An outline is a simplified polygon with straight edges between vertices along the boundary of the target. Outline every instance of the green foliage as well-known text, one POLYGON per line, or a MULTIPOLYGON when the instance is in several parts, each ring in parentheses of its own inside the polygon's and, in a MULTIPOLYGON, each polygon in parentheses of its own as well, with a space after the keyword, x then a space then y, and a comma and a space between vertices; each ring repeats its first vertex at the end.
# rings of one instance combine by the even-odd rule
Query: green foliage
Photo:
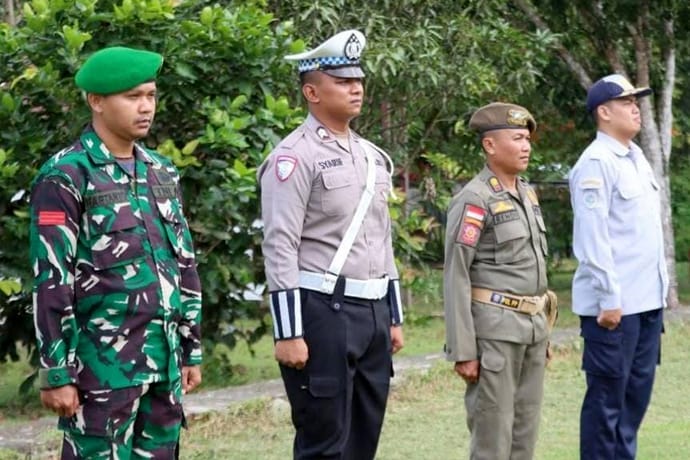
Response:
POLYGON ((671 201, 674 229, 676 256, 677 261, 686 261, 690 260, 690 182, 686 179, 690 173, 690 159, 686 156, 677 156, 672 158, 671 193, 671 201))
POLYGON ((33 0, 23 3, 23 20, 16 28, 0 23, 0 158, 0 359, 17 357, 16 343, 32 348, 33 326, 31 319, 31 274, 28 265, 28 190, 37 167, 51 155, 72 142, 90 118, 87 107, 73 82, 73 75, 88 54, 104 46, 122 45, 154 50, 166 56, 158 84, 160 96, 154 129, 144 143, 171 157, 182 173, 186 208, 195 241, 204 296, 204 333, 207 340, 234 342, 232 323, 239 318, 258 317, 258 326, 239 335, 252 342, 266 332, 265 313, 256 300, 249 300, 244 291, 261 291, 263 275, 260 247, 261 226, 256 222, 259 207, 255 181, 256 168, 273 145, 301 121, 302 112, 291 105, 283 95, 293 90, 297 79, 292 66, 282 60, 283 55, 303 49, 303 43, 294 41, 292 23, 279 21, 263 9, 262 1, 219 4, 207 1, 137 0, 33 0))

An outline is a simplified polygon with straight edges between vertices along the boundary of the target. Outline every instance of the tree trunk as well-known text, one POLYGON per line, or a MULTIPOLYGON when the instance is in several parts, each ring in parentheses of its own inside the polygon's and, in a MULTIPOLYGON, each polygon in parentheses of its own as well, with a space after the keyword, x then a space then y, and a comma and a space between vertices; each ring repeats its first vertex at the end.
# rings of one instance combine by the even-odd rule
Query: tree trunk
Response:
MULTIPOLYGON (((676 307, 679 303, 675 258, 674 235, 670 191, 669 163, 671 151, 672 131, 672 96, 675 83, 675 52, 673 19, 669 18, 664 21, 664 33, 668 42, 663 44, 663 52, 665 71, 663 87, 656 93, 657 104, 658 126, 651 98, 641 98, 640 103, 642 126, 640 134, 640 144, 651 165, 660 188, 661 216, 664 239, 664 249, 669 278, 669 288, 668 303, 670 307, 676 307)), ((649 74, 652 50, 645 34, 649 32, 649 4, 645 1, 640 9, 637 24, 629 26, 629 30, 635 43, 636 69, 636 83, 641 86, 649 86, 650 82, 649 74)), ((591 79, 580 63, 560 41, 555 40, 555 49, 560 58, 567 64, 585 90, 591 85, 591 79)), ((529 0, 512 0, 538 29, 546 32, 553 33, 549 27, 529 0)), ((615 71, 625 74, 619 54, 616 49, 610 47, 602 51, 615 71)))
POLYGON ((5 0, 4 4, 5 8, 5 21, 9 24, 13 26, 17 24, 16 23, 14 8, 14 0, 5 0))
MULTIPOLYGON (((664 22, 664 32, 668 39, 668 43, 664 49, 665 76, 662 88, 656 94, 658 120, 654 115, 654 106, 650 97, 640 99, 640 108, 642 120, 642 128, 640 134, 641 146, 653 169, 656 180, 660 187, 661 215, 664 243, 664 250, 669 279, 668 305, 673 308, 679 305, 675 257, 675 242, 672 217, 669 165, 672 137, 672 95, 675 82, 675 50, 673 40, 673 23, 670 19, 664 22)), ((631 27, 635 50, 637 69, 637 83, 641 86, 649 86, 650 82, 649 70, 652 59, 650 45, 644 34, 648 31, 648 8, 641 9, 636 29, 631 27)))
POLYGON ((660 187, 661 215, 664 240, 664 247, 669 278, 669 286, 668 303, 671 308, 678 306, 678 286, 676 272, 674 238, 670 197, 670 179, 668 173, 668 161, 664 158, 659 132, 656 127, 650 98, 641 98, 640 107, 642 119, 642 129, 640 135, 641 146, 653 169, 657 182, 660 187))

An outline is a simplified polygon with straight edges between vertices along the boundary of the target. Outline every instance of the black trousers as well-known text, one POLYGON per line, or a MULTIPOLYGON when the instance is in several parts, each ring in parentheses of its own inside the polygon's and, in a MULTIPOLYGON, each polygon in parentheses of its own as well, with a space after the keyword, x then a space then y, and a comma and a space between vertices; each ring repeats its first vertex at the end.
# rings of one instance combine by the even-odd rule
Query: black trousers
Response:
POLYGON ((583 367, 586 373, 587 390, 582 405, 580 424, 580 456, 582 460, 599 459, 631 460, 636 458, 637 444, 637 434, 651 398, 656 368, 660 361, 660 339, 663 328, 663 309, 659 309, 623 316, 620 325, 612 332, 596 324, 596 317, 581 317, 581 334, 584 338, 583 367))
POLYGON ((390 314, 387 299, 373 301, 343 297, 339 298, 302 288, 301 298, 304 338, 308 347, 309 358, 304 369, 298 370, 280 365, 281 372, 292 411, 292 419, 296 432, 294 443, 294 458, 298 460, 309 459, 346 459, 367 460, 375 457, 386 406, 392 369, 392 359, 390 337, 390 314))

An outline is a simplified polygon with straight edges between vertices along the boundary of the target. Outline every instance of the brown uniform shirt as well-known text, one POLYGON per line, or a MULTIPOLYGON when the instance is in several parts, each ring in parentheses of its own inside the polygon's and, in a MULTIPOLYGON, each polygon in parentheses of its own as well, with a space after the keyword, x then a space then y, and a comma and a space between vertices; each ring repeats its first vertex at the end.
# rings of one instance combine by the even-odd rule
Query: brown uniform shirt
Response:
POLYGON ((524 296, 543 295, 547 287, 545 256, 548 252, 545 226, 535 192, 524 180, 519 179, 517 196, 504 189, 489 168, 485 168, 454 197, 449 206, 445 250, 444 283, 444 302, 446 325, 446 356, 449 361, 463 361, 477 359, 476 338, 528 344, 542 340, 548 335, 544 312, 534 316, 472 301, 470 288, 479 287, 524 296))
POLYGON ((349 142, 338 139, 310 114, 305 122, 282 141, 271 153, 259 169, 258 176, 262 189, 262 214, 264 225, 264 239, 262 247, 269 290, 274 291, 299 288, 299 269, 323 274, 328 269, 350 223, 366 185, 367 167, 364 148, 365 143, 374 152, 376 165, 375 195, 341 272, 346 277, 366 280, 387 276, 397 280, 398 274, 394 261, 391 237, 391 223, 388 210, 387 201, 392 186, 386 160, 377 147, 350 131, 349 142))

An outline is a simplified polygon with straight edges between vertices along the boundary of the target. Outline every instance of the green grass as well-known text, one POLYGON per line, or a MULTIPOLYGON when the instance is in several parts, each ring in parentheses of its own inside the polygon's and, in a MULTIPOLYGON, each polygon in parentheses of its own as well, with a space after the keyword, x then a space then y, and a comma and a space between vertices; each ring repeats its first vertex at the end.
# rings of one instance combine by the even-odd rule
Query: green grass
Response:
MULTIPOLYGON (((377 460, 467 458, 469 436, 466 428, 463 401, 464 384, 451 372, 449 364, 440 362, 430 372, 413 374, 393 392, 390 399, 377 460)), ((232 458, 272 460, 290 458, 292 431, 287 411, 266 400, 258 400, 237 407, 225 413, 210 414, 194 419, 182 442, 183 457, 193 459, 232 458)), ((690 399, 686 395, 687 364, 690 354, 690 324, 675 324, 670 326, 664 340, 663 363, 659 369, 651 405, 640 432, 638 459, 685 460, 690 457, 690 399)), ((584 378, 580 368, 580 352, 575 347, 562 349, 548 367, 544 402, 536 460, 566 460, 578 458, 579 411, 584 388, 584 378)))
POLYGON ((676 270, 678 286, 679 298, 680 302, 684 305, 690 304, 690 277, 689 268, 690 264, 688 262, 676 263, 676 270))
MULTIPOLYGON (((35 386, 28 392, 22 395, 18 390, 19 386, 28 376, 32 374, 33 370, 26 357, 22 355, 22 359, 16 362, 12 362, 0 363, 0 423, 4 423, 8 420, 13 419, 19 419, 36 416, 50 413, 41 408, 38 394, 38 390, 35 386)), ((5 458, 0 455, 0 459, 5 458)))
MULTIPOLYGON (((222 344, 216 345, 211 351, 206 349, 202 390, 249 383, 279 377, 279 372, 273 356, 273 341, 267 335, 250 348, 243 341, 231 350, 222 344)), ((445 339, 443 319, 442 286, 442 271, 437 269, 419 273, 414 285, 420 293, 406 309, 405 340, 405 348, 400 352, 401 356, 421 355, 441 352, 445 339)), ((32 371, 26 360, 15 363, 0 363, 0 421, 11 419, 24 419, 46 414, 40 407, 37 388, 26 395, 18 395, 17 390, 19 383, 32 371)), ((551 288, 557 292, 559 299, 559 318, 556 328, 576 327, 579 323, 577 317, 572 314, 570 307, 571 299, 570 284, 575 265, 573 260, 561 260, 558 266, 551 267, 549 283, 551 288)), ((690 279, 687 262, 677 264, 681 300, 685 303, 690 302, 690 279)))
MULTIPOLYGON (((464 383, 452 373, 449 363, 439 361, 431 370, 411 372, 393 391, 390 398, 377 459, 382 460, 417 460, 455 458, 467 458, 469 435, 466 427, 463 401, 464 383)), ((264 398, 237 405, 225 412, 205 414, 191 419, 189 430, 182 434, 182 459, 211 459, 276 460, 290 458, 293 433, 286 404, 264 398)), ((640 432, 638 459, 685 460, 690 458, 690 400, 686 393, 687 363, 690 358, 690 323, 674 323, 669 326, 664 337, 662 363, 658 370, 652 402, 640 432)), ((578 456, 579 411, 584 389, 584 377, 580 369, 580 346, 560 348, 547 369, 544 401, 535 460, 576 460, 578 456)), ((55 430, 44 437, 48 444, 46 458, 59 447, 59 435, 55 430)), ((0 458, 19 459, 23 457, 0 451, 0 458)))

